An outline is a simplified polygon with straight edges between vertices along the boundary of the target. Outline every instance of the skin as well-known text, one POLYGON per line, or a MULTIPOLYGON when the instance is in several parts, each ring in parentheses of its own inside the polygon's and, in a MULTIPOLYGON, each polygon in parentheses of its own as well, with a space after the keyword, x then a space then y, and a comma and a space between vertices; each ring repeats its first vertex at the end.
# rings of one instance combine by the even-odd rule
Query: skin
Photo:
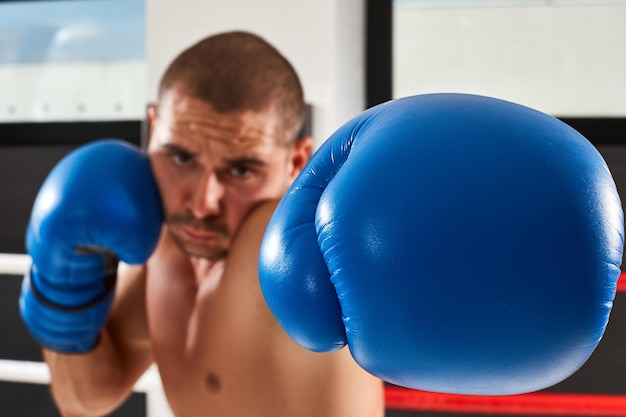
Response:
POLYGON ((158 113, 151 112, 152 131, 149 153, 163 202, 166 220, 157 248, 147 264, 139 266, 120 265, 115 300, 99 346, 87 355, 66 355, 44 350, 44 356, 51 369, 53 395, 64 417, 106 415, 119 406, 129 394, 134 384, 151 363, 157 363, 168 400, 176 417, 222 416, 359 417, 382 417, 384 413, 382 382, 363 371, 353 360, 347 348, 333 353, 315 353, 302 348, 289 338, 275 320, 264 301, 258 280, 257 261, 262 236, 278 198, 284 193, 306 163, 312 147, 311 138, 290 146, 282 144, 275 114, 244 111, 221 114, 215 112, 209 104, 183 94, 177 87, 163 96, 158 113))

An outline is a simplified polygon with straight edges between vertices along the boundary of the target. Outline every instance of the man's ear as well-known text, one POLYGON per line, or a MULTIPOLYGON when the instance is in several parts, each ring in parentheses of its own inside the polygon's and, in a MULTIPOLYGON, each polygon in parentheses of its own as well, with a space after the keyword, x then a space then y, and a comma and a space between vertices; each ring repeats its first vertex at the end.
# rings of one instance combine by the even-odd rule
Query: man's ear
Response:
POLYGON ((291 170, 290 174, 291 180, 292 182, 302 170, 310 158, 312 151, 314 143, 313 139, 309 136, 307 136, 298 140, 293 146, 293 149, 290 156, 291 160, 291 170))
POLYGON ((158 110, 158 108, 156 104, 149 104, 147 108, 147 113, 148 119, 150 126, 150 128, 151 132, 154 128, 154 125, 156 121, 158 110))
POLYGON ((142 124, 141 147, 146 152, 148 149, 155 126, 158 112, 158 108, 157 104, 151 103, 147 105, 146 112, 146 120, 142 124))

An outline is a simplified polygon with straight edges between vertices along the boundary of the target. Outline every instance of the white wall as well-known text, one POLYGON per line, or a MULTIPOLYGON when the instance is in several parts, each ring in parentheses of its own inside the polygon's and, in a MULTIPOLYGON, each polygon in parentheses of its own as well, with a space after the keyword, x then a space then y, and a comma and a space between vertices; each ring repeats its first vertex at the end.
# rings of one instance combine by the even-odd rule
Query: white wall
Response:
POLYGON ((0 2, 0 122, 92 121, 99 120, 139 120, 145 116, 145 69, 144 51, 145 13, 144 0, 94 0, 84 1, 58 0, 31 2, 0 2))
MULTIPOLYGON (((88 45, 98 33, 113 35, 111 45, 120 45, 119 37, 129 38, 129 28, 140 26, 145 30, 145 56, 106 57, 97 59, 101 54, 60 62, 0 62, 0 122, 66 120, 135 120, 144 117, 146 103, 155 99, 158 80, 168 62, 181 50, 204 36, 226 30, 239 29, 254 31, 276 45, 294 64, 303 81, 307 101, 314 106, 313 131, 319 144, 339 126, 364 108, 365 46, 365 0, 145 0, 145 26, 143 19, 144 0, 107 0, 76 2, 67 0, 56 2, 11 2, 3 5, 0 19, 0 50, 5 53, 16 33, 25 35, 21 45, 30 48, 33 44, 32 34, 14 22, 16 17, 7 16, 8 10, 15 14, 23 8, 22 21, 40 30, 52 30, 46 26, 51 9, 66 7, 72 10, 58 26, 56 36, 60 38, 69 29, 92 24, 91 37, 77 39, 88 45), (122 12, 109 11, 109 22, 93 22, 93 7, 116 8, 135 4, 134 24, 126 23, 119 27, 122 12)), ((394 96, 440 91, 456 91, 490 95, 519 102, 558 116, 626 116, 626 0, 394 0, 394 96)), ((91 46, 84 51, 102 51, 100 46, 91 46)))
MULTIPOLYGON (((95 25, 85 39, 76 37, 87 46, 101 38, 97 34, 114 35, 110 43, 120 49, 119 37, 129 38, 129 29, 138 26, 145 30, 145 56, 99 57, 100 53, 61 62, 0 62, 0 122, 41 121, 135 120, 144 117, 146 103, 155 99, 158 80, 168 62, 180 51, 202 37, 225 30, 242 29, 256 32, 275 44, 294 64, 303 81, 307 101, 314 106, 313 131, 319 144, 339 126, 364 108, 365 46, 365 0, 145 0, 145 26, 143 19, 144 0, 105 0, 80 2, 66 1, 53 2, 19 2, 3 4, 0 18, 0 59, 17 33, 24 35, 23 46, 29 48, 34 45, 31 33, 7 14, 9 9, 37 30, 49 30, 60 39, 69 29, 95 25), (55 31, 46 26, 51 10, 64 7, 71 10, 55 31), (122 4, 135 4, 134 21, 114 28, 124 21, 122 12, 115 11, 122 4), (93 7, 110 8, 108 21, 93 23, 93 7)), ((519 102, 558 116, 626 116, 626 0, 394 0, 394 97, 438 91, 456 91, 490 95, 519 102)), ((98 42, 84 51, 102 51, 98 42)), ((49 38, 44 31, 41 42, 49 38)))
POLYGON ((489 95, 518 102, 557 116, 626 116, 626 2, 593 0, 559 1, 455 1, 443 0, 437 1, 396 1, 394 9, 394 96, 446 91, 465 92, 489 95))
POLYGON ((228 30, 240 29, 254 32, 271 42, 291 61, 303 81, 306 101, 313 105, 313 132, 317 145, 327 138, 333 131, 350 118, 363 110, 365 104, 364 33, 364 0, 235 0, 224 1, 177 0, 146 0, 147 14, 146 22, 147 78, 148 100, 155 101, 158 82, 168 63, 183 49, 207 35, 228 30))
POLYGON ((71 62, 33 63, 10 65, 0 65, 0 123, 9 122, 85 121, 114 120, 140 120, 145 117, 145 76, 146 68, 144 60, 129 60, 116 62, 71 62))

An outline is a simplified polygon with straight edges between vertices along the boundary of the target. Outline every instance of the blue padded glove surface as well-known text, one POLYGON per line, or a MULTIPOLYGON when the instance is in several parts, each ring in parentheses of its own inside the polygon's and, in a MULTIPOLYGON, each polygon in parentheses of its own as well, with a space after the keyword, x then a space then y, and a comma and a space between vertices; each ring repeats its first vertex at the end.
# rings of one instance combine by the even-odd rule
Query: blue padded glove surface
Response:
POLYGON ((99 333, 106 320, 113 297, 118 259, 130 264, 140 264, 147 260, 156 246, 162 223, 162 207, 148 158, 138 148, 118 140, 109 139, 92 142, 70 153, 55 166, 44 182, 35 200, 26 234, 26 246, 34 264, 24 278, 20 303, 22 316, 33 337, 45 347, 66 352, 83 352, 91 349, 96 345, 99 333))
POLYGON ((557 119, 527 107, 489 97, 460 94, 431 94, 398 99, 369 109, 345 124, 318 150, 277 207, 265 235, 259 260, 259 276, 267 303, 283 328, 302 346, 315 351, 333 351, 347 344, 354 358, 365 370, 394 384, 422 390, 451 393, 502 395, 534 391, 556 384, 574 373, 589 358, 603 335, 614 299, 623 249, 623 213, 617 189, 605 161, 587 139, 557 119))

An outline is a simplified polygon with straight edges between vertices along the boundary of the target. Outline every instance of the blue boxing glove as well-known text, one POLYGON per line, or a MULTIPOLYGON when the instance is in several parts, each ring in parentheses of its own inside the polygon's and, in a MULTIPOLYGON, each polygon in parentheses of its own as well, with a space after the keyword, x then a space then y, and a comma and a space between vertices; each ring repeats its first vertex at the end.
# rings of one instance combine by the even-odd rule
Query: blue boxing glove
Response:
POLYGON ((131 264, 140 264, 148 259, 155 247, 160 234, 163 214, 160 199, 147 156, 131 145, 118 140, 100 140, 79 148, 62 159, 49 174, 36 197, 26 235, 26 248, 32 259, 32 267, 23 280, 20 307, 22 317, 35 340, 46 348, 68 353, 87 352, 97 345, 99 334, 106 321, 114 291, 118 260, 131 264))
POLYGON ((371 108, 344 125, 318 150, 277 207, 265 234, 259 260, 261 286, 270 309, 289 335, 306 348, 316 351, 333 351, 347 344, 355 360, 367 371, 391 383, 420 390, 462 394, 499 395, 529 392, 552 386, 574 373, 589 358, 603 335, 615 295, 623 248, 623 211, 609 168, 595 148, 578 132, 553 117, 520 105, 486 97, 458 94, 432 94, 399 99, 371 108))

